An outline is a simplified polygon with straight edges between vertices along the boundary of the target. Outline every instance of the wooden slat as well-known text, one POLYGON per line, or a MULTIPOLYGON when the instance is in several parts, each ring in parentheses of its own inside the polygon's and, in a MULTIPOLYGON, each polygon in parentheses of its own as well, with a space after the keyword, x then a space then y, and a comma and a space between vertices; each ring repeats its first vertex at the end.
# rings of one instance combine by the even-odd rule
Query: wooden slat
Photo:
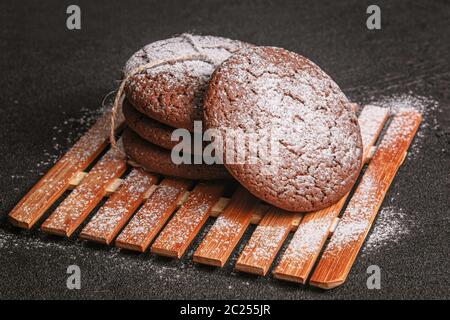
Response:
POLYGON ((166 178, 159 184, 147 200, 133 217, 129 223, 119 235, 115 242, 116 246, 122 248, 142 252, 146 250, 151 242, 178 206, 178 203, 190 186, 191 182, 187 180, 166 178))
POLYGON ((235 266, 236 270, 255 274, 263 276, 267 273, 276 255, 291 230, 292 221, 296 218, 296 214, 272 207, 263 218, 255 230, 238 259, 235 266))
POLYGON ((217 217, 221 214, 228 204, 230 200, 230 198, 221 197, 219 200, 213 207, 210 214, 213 217, 217 217))
MULTIPOLYGON (((101 116, 96 122, 77 142, 31 189, 20 201, 9 214, 9 219, 11 223, 19 227, 29 229, 35 224, 46 211, 64 192, 69 186, 69 182, 78 172, 87 168, 92 161, 98 156, 107 145, 110 125, 110 113, 108 112, 101 116)), ((122 126, 123 122, 123 117, 120 113, 117 123, 117 127, 122 126)))
POLYGON ((311 213, 305 214, 288 246, 273 271, 274 278, 301 283, 305 282, 322 248, 325 243, 336 217, 338 216, 346 201, 347 195, 333 205, 324 209, 311 213))
MULTIPOLYGON (((56 209, 42 225, 41 230, 48 233, 69 237, 78 227, 101 200, 105 194, 106 189, 114 180, 122 175, 126 169, 126 162, 122 153, 114 149, 110 149, 92 169, 84 179, 56 209)), ((122 142, 119 139, 119 144, 122 142)))
POLYGON ((212 208, 219 199, 224 189, 224 183, 201 183, 196 186, 189 196, 187 200, 177 212, 160 234, 151 247, 151 252, 166 256, 180 258, 206 221, 212 208))
POLYGON ((340 285, 345 281, 376 216, 379 208, 389 187, 405 157, 410 144, 413 139, 421 120, 421 116, 416 111, 398 113, 393 119, 374 156, 362 178, 345 211, 310 280, 311 285, 327 289, 333 288, 340 285))
MULTIPOLYGON (((239 187, 232 197, 222 214, 218 217, 206 236, 201 243, 194 254, 193 259, 196 262, 221 267, 225 264, 233 250, 247 228, 258 208, 259 201, 246 190, 242 187, 239 187)), ((258 218, 261 218, 261 213, 258 218)))
MULTIPOLYGON (((70 180, 68 190, 72 190, 76 188, 81 183, 84 178, 89 173, 82 171, 80 171, 70 180)), ((112 194, 117 191, 122 184, 124 182, 122 178, 117 178, 109 185, 105 191, 105 196, 108 197, 112 194)))
MULTIPOLYGON (((329 235, 330 229, 334 221, 341 211, 346 201, 348 194, 337 203, 327 208, 314 212, 306 214, 297 229, 287 248, 273 272, 275 278, 302 283, 305 283, 318 256, 329 235)), ((359 122, 361 130, 364 153, 363 157, 365 161, 369 156, 373 146, 388 117, 388 109, 372 106, 366 106, 361 113, 359 118, 359 122)))
POLYGON ((146 194, 151 186, 158 181, 155 175, 145 172, 141 169, 133 169, 117 190, 98 211, 82 231, 79 238, 106 244, 110 244, 118 233, 127 222, 133 213, 143 201, 146 194))

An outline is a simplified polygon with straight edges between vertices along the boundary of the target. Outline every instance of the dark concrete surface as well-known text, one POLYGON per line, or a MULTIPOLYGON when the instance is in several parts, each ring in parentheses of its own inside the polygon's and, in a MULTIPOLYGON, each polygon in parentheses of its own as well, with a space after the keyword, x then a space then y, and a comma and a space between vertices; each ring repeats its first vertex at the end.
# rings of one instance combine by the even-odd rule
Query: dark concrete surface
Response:
POLYGON ((450 147, 450 40, 450 4, 447 0, 427 1, 366 1, 356 0, 334 1, 170 1, 17 1, 3 0, 0 4, 0 182, 0 298, 169 298, 282 299, 390 298, 450 298, 450 227, 450 147), (99 109, 103 96, 117 86, 121 68, 128 57, 143 44, 186 31, 224 36, 263 45, 281 46, 309 57, 330 74, 353 101, 366 102, 386 96, 406 94, 424 96, 438 103, 436 108, 429 107, 417 149, 400 170, 383 204, 383 208, 390 206, 401 209, 413 223, 411 230, 399 241, 358 257, 346 284, 329 292, 278 281, 270 277, 255 277, 232 272, 235 255, 223 270, 191 265, 191 256, 197 244, 193 244, 186 257, 178 262, 143 254, 124 253, 115 249, 42 235, 36 230, 25 232, 11 227, 6 220, 8 212, 51 165, 48 160, 62 154, 87 127, 92 113, 99 109), (365 27, 366 7, 373 2, 382 8, 382 30, 370 31, 365 27), (67 5, 77 3, 82 9, 82 30, 68 31, 65 25, 67 5), (66 288, 66 267, 71 264, 79 265, 82 272, 82 289, 70 291, 66 288), (368 290, 366 268, 374 263, 382 269, 382 290, 368 290))

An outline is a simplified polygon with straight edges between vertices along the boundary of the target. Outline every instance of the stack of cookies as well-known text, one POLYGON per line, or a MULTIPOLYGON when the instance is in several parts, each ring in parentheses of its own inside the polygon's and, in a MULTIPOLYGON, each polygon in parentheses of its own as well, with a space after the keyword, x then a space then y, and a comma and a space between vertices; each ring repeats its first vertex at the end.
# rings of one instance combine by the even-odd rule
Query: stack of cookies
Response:
MULTIPOLYGON (((251 193, 270 204, 289 211, 313 211, 332 205, 348 192, 356 180, 362 165, 362 148, 361 135, 356 116, 351 105, 336 83, 316 65, 301 55, 280 48, 270 47, 257 47, 239 41, 209 36, 184 35, 152 43, 135 53, 126 64, 125 75, 131 74, 136 68, 154 61, 187 56, 201 52, 205 59, 166 63, 133 75, 126 83, 123 110, 128 126, 123 135, 123 142, 126 153, 133 161, 149 171, 171 176, 198 180, 235 178, 251 193), (223 162, 211 164, 194 162, 177 164, 173 159, 172 152, 179 141, 173 141, 172 134, 177 129, 183 129, 194 134, 206 129, 217 132, 214 151, 223 162)), ((201 149, 188 149, 190 159, 202 154, 201 149)))
POLYGON ((124 72, 125 76, 138 67, 152 61, 188 56, 200 52, 206 56, 205 61, 198 60, 169 63, 156 68, 152 68, 131 77, 125 87, 126 98, 123 104, 123 112, 128 126, 123 135, 124 147, 129 157, 147 170, 165 175, 191 179, 207 180, 212 179, 231 179, 228 171, 220 164, 175 164, 171 159, 171 149, 178 144, 178 140, 173 141, 171 137, 175 129, 186 129, 194 135, 194 125, 197 120, 202 127, 203 111, 203 98, 211 76, 215 69, 235 52, 247 46, 245 43, 224 38, 209 36, 196 36, 188 34, 184 34, 177 37, 155 42, 144 47, 134 54, 126 64, 124 72))

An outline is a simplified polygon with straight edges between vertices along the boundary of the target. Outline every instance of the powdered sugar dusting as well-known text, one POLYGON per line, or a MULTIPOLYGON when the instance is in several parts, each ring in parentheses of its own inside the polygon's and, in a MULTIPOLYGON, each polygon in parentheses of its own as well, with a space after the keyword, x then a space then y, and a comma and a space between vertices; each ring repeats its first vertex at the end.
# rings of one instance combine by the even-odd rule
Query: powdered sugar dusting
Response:
POLYGON ((173 186, 161 183, 151 196, 131 220, 124 230, 119 236, 117 240, 121 242, 141 244, 146 240, 147 236, 153 232, 160 224, 164 222, 164 218, 170 208, 173 207, 180 196, 185 190, 185 188, 178 186, 173 186))
POLYGON ((435 114, 442 112, 437 101, 430 97, 415 95, 411 93, 405 94, 383 97, 372 97, 368 103, 384 108, 388 108, 392 114, 396 114, 400 112, 411 111, 411 110, 416 111, 422 114, 423 120, 419 129, 417 132, 413 143, 408 151, 408 159, 410 159, 416 155, 421 151, 425 133, 427 129, 435 129, 437 126, 437 115, 435 114))
POLYGON ((387 149, 387 151, 391 150, 395 150, 399 148, 404 144, 409 142, 416 130, 419 119, 417 116, 413 116, 411 112, 403 111, 397 113, 394 119, 391 123, 389 127, 389 135, 384 135, 378 147, 380 151, 387 149))
POLYGON ((98 118, 101 115, 107 111, 105 107, 94 109, 83 108, 81 108, 82 115, 78 118, 68 118, 59 125, 52 127, 55 135, 52 139, 53 145, 51 150, 44 149, 43 152, 45 159, 36 164, 36 169, 30 169, 31 172, 37 172, 42 176, 46 171, 48 166, 54 164, 66 150, 65 146, 61 145, 59 136, 64 135, 65 143, 63 144, 71 147, 80 137, 82 132, 91 126, 98 118))
POLYGON ((390 206, 382 209, 378 214, 374 227, 365 244, 362 251, 366 254, 378 252, 381 249, 390 246, 396 245, 401 243, 405 236, 409 234, 414 223, 403 210, 390 206))
POLYGON ((339 224, 332 237, 328 245, 325 255, 339 252, 359 239, 370 226, 371 216, 373 213, 373 209, 379 200, 381 194, 377 193, 377 189, 374 177, 366 173, 358 186, 358 192, 354 194, 350 203, 346 210, 344 215, 339 222, 339 224))
POLYGON ((204 239, 201 245, 205 248, 208 248, 208 253, 212 256, 216 256, 219 254, 223 253, 223 248, 232 245, 237 237, 241 231, 242 226, 237 220, 231 219, 224 215, 220 215, 216 220, 211 228, 210 227, 209 235, 215 235, 213 236, 209 236, 204 239))
POLYGON ((104 238, 108 238, 114 231, 123 219, 142 198, 144 193, 148 190, 152 182, 149 176, 139 170, 132 170, 116 194, 104 204, 83 230, 83 233, 104 238))
POLYGON ((410 94, 406 94, 396 95, 385 97, 371 97, 369 104, 371 104, 385 108, 389 108, 393 114, 404 111, 413 110, 422 113, 425 117, 430 115, 430 112, 434 111, 438 107, 438 103, 430 97, 426 97, 417 95, 410 94))
POLYGON ((68 258, 74 261, 91 260, 98 259, 103 262, 113 262, 108 264, 109 268, 124 270, 135 273, 140 272, 147 274, 153 273, 170 282, 175 281, 178 277, 185 276, 188 271, 194 268, 191 260, 185 261, 179 261, 174 265, 162 264, 155 262, 155 255, 145 255, 145 262, 142 258, 138 259, 122 254, 119 248, 115 247, 106 248, 101 250, 92 250, 92 247, 86 247, 86 242, 82 241, 58 241, 50 240, 42 235, 31 234, 28 232, 24 231, 19 235, 0 229, 0 253, 15 254, 13 253, 27 251, 38 252, 43 259, 50 258, 68 258))
POLYGON ((223 187, 221 185, 199 184, 190 195, 188 199, 178 211, 158 237, 153 246, 167 250, 175 250, 182 249, 189 244, 191 239, 196 236, 196 231, 200 228, 209 216, 209 212, 220 196, 223 187))
POLYGON ((369 231, 372 221, 375 217, 378 206, 383 199, 384 189, 379 188, 388 187, 394 170, 400 164, 402 148, 407 147, 414 134, 418 124, 419 119, 416 113, 402 109, 403 110, 397 110, 394 118, 390 124, 388 130, 382 139, 378 147, 378 152, 384 152, 385 158, 381 157, 372 160, 373 167, 369 166, 363 177, 344 214, 340 221, 338 226, 330 241, 325 255, 338 253, 354 244, 354 242, 363 240, 369 231), (388 156, 397 153, 397 158, 391 158, 388 156), (390 166, 391 160, 395 163, 390 166), (385 165, 388 169, 383 170, 385 165))
MULTIPOLYGON (((106 111, 106 108, 93 109, 89 109, 83 106, 80 110, 82 114, 80 118, 69 118, 65 120, 59 125, 52 127, 54 134, 52 138, 52 146, 51 150, 45 149, 42 150, 43 159, 36 163, 35 168, 28 169, 28 172, 42 176, 47 172, 49 167, 57 161, 67 149, 66 145, 70 148, 80 137, 83 131, 90 127, 98 118, 102 114, 106 111), (63 144, 60 142, 66 140, 63 144)), ((23 173, 17 174, 11 174, 10 179, 15 181, 28 178, 28 175, 23 173)), ((53 181, 48 180, 48 183, 61 183, 61 181, 53 181)), ((35 209, 31 208, 29 209, 32 211, 35 209)), ((86 154, 87 150, 83 153, 86 154)))
POLYGON ((120 156, 117 153, 114 149, 110 149, 94 167, 79 186, 58 206, 49 218, 44 222, 43 226, 50 228, 56 228, 66 231, 74 225, 80 217, 84 215, 91 207, 102 199, 104 191, 111 181, 119 176, 125 170, 126 166, 125 160, 120 156))
MULTIPOLYGON (((101 150, 109 133, 110 118, 107 112, 89 129, 65 155, 61 158, 56 166, 40 181, 41 185, 32 195, 30 195, 14 213, 14 218, 25 223, 30 223, 45 205, 46 201, 50 201, 53 197, 64 190, 75 173, 88 165, 101 150)), ((115 156, 111 158, 108 152, 105 159, 99 168, 100 163, 96 165, 98 173, 104 171, 107 166, 106 162, 110 160, 112 168, 118 161, 115 156)), ((97 174, 97 182, 102 182, 100 177, 97 174)), ((87 197, 91 196, 90 192, 86 192, 87 197)))
POLYGON ((379 130, 381 130, 382 122, 385 117, 389 115, 390 111, 387 111, 386 108, 375 106, 366 106, 361 113, 358 119, 359 125, 361 130, 361 134, 364 151, 366 152, 368 147, 374 143, 374 138, 379 130))
POLYGON ((246 45, 242 42, 220 37, 191 35, 189 34, 183 34, 179 36, 154 42, 145 46, 134 54, 126 63, 124 73, 127 74, 141 65, 151 61, 168 59, 183 56, 188 56, 199 52, 199 50, 207 56, 211 60, 212 64, 204 61, 192 61, 166 65, 147 71, 152 73, 159 69, 158 72, 167 71, 176 75, 176 71, 180 72, 185 75, 187 71, 200 72, 200 75, 209 72, 209 76, 214 71, 214 67, 217 66, 229 57, 234 52, 246 45), (177 65, 176 69, 172 68, 177 65))
MULTIPOLYGON (((379 147, 382 148, 391 144, 394 136, 398 137, 409 138, 408 134, 415 125, 415 121, 412 118, 404 116, 405 112, 415 111, 421 113, 424 120, 416 135, 415 139, 408 151, 408 157, 413 157, 420 151, 423 141, 425 129, 436 125, 436 120, 431 113, 436 110, 438 106, 437 102, 430 98, 405 94, 374 100, 371 104, 384 108, 388 108, 391 114, 398 116, 396 120, 389 128, 390 132, 395 134, 391 135, 391 142, 388 137, 384 137, 379 147)), ((374 227, 367 240, 363 249, 363 253, 368 253, 375 252, 381 248, 399 243, 410 231, 412 223, 401 208, 387 207, 379 211, 374 227)), ((363 188, 369 188, 361 193, 356 200, 361 203, 356 211, 351 208, 347 211, 348 215, 344 216, 330 242, 329 247, 329 252, 343 248, 348 245, 357 240, 360 235, 370 228, 368 216, 371 213, 370 204, 376 201, 374 195, 369 192, 371 179, 366 179, 361 182, 363 188), (361 195, 366 198, 361 199, 361 195)))
POLYGON ((252 259, 254 264, 262 263, 266 261, 270 261, 276 253, 279 246, 284 239, 288 231, 289 226, 282 226, 260 225, 256 229, 241 255, 240 259, 252 259))
POLYGON ((324 237, 327 233, 333 220, 328 217, 323 217, 300 224, 283 256, 283 260, 300 263, 305 261, 311 257, 314 254, 320 250, 322 242, 324 241, 324 237))

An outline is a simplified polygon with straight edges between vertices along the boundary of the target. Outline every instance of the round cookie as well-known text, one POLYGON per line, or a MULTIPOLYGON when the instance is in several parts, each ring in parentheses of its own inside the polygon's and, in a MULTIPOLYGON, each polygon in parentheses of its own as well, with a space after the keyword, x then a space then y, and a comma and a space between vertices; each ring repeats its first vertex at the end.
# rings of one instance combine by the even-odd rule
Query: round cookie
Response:
MULTIPOLYGON (((180 140, 176 141, 171 141, 172 132, 176 129, 152 119, 136 110, 127 99, 125 99, 122 106, 123 112, 127 126, 140 136, 140 137, 149 142, 165 149, 170 150, 180 142, 180 140)), ((194 136, 192 132, 192 139, 191 143, 192 149, 192 153, 195 153, 194 147, 194 136)), ((207 143, 203 143, 204 146, 207 143)))
POLYGON ((217 145, 218 151, 224 155, 225 166, 234 177, 254 195, 275 206, 290 211, 312 211, 321 209, 335 203, 349 191, 356 180, 362 165, 362 145, 360 131, 356 116, 349 102, 336 83, 316 65, 302 56, 280 48, 268 47, 253 47, 239 51, 222 64, 213 74, 204 103, 205 126, 219 130, 220 134, 229 136, 233 133, 238 132, 237 136, 243 143, 217 145), (236 161, 240 158, 225 157, 226 153, 247 155, 244 161, 236 161))
POLYGON ((137 110, 160 122, 176 128, 183 128, 193 131, 193 124, 195 120, 201 121, 203 117, 202 109, 204 93, 211 75, 216 68, 233 53, 249 45, 242 42, 219 37, 207 36, 196 36, 188 34, 183 34, 176 37, 151 43, 138 51, 130 58, 126 64, 124 72, 125 76, 141 65, 157 60, 175 58, 195 54, 201 52, 208 57, 207 62, 198 60, 178 62, 155 67, 133 76, 127 83, 125 87, 126 96, 137 110))
POLYGON ((134 161, 140 165, 145 169, 151 172, 182 178, 200 180, 231 179, 231 177, 225 168, 221 165, 191 164, 183 164, 177 165, 172 162, 170 152, 146 141, 139 137, 138 135, 128 128, 126 128, 122 135, 124 149, 127 155, 134 161))
POLYGON ((161 123, 151 118, 146 116, 135 109, 130 103, 127 99, 125 99, 122 106, 123 112, 127 126, 140 136, 142 138, 152 143, 165 149, 170 150, 179 142, 175 141, 171 141, 172 132, 176 129, 161 123))

